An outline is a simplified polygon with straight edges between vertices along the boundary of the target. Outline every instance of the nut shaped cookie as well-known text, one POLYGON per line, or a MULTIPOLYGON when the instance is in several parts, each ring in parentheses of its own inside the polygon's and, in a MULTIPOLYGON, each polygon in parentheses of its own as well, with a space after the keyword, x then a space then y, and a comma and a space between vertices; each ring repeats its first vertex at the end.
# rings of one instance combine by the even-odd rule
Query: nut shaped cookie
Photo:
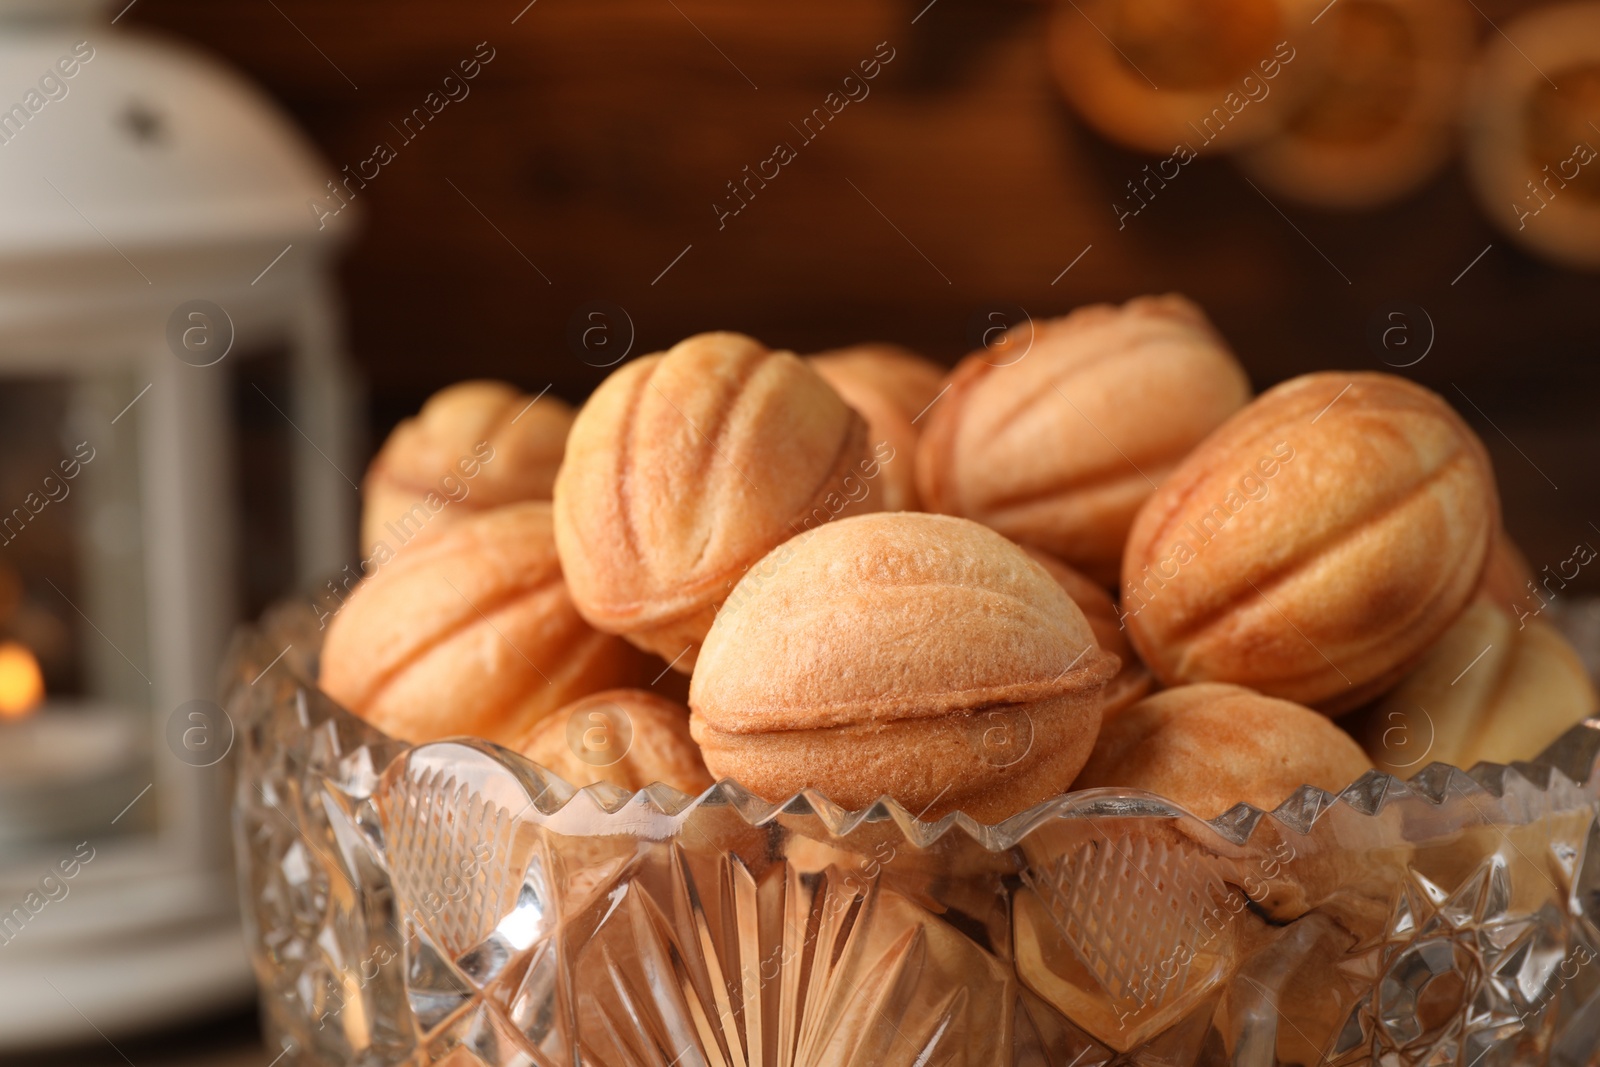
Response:
POLYGON ((1516 615, 1530 603, 1537 603, 1534 597, 1534 576, 1525 555, 1502 527, 1497 530, 1481 580, 1478 597, 1516 615))
POLYGON ((1242 801, 1267 812, 1274 809, 1302 785, 1310 784, 1336 794, 1373 767, 1358 744, 1325 716, 1292 702, 1267 697, 1239 686, 1209 683, 1170 688, 1135 704, 1107 722, 1074 788, 1119 787, 1141 789, 1171 800, 1203 819, 1213 819, 1242 801))
POLYGON ((619 638, 593 630, 578 614, 564 584, 555 551, 550 504, 530 501, 471 516, 382 564, 347 600, 330 622, 321 657, 320 684, 333 698, 389 735, 415 744, 465 734, 509 745, 525 734, 535 722, 578 697, 606 689, 643 683, 650 677, 647 658, 619 638))
POLYGON ((1405 778, 1434 761, 1468 769, 1482 760, 1500 763, 1532 759, 1575 724, 1600 709, 1600 698, 1577 653, 1554 628, 1536 617, 1519 622, 1497 606, 1480 599, 1471 605, 1406 678, 1373 709, 1361 738, 1379 769, 1405 778))
POLYGON ((503 381, 468 381, 449 386, 432 395, 416 416, 406 419, 394 429, 370 465, 363 482, 362 544, 364 557, 370 558, 380 541, 396 552, 424 530, 438 530, 474 513, 526 500, 549 500, 574 414, 573 409, 553 396, 530 397, 503 381))
POLYGON ((688 708, 642 689, 615 689, 592 694, 562 708, 538 722, 530 732, 509 747, 579 787, 604 781, 635 791, 659 781, 693 797, 714 784, 688 731, 688 708))
POLYGON ((945 369, 907 350, 888 344, 865 344, 809 356, 808 362, 868 424, 870 449, 883 468, 871 492, 882 494, 882 511, 920 510, 915 483, 915 456, 921 418, 939 396, 945 375, 945 369))
POLYGON ((1154 678, 1137 656, 1122 624, 1116 605, 1107 591, 1081 573, 1045 552, 1030 546, 1023 546, 1025 552, 1045 568, 1086 616, 1100 648, 1117 656, 1121 664, 1117 674, 1101 692, 1102 721, 1147 696, 1154 685, 1154 678))
POLYGON ((867 451, 866 424, 802 359, 731 332, 692 336, 666 352, 628 362, 606 379, 578 414, 555 487, 556 536, 563 570, 579 611, 596 628, 623 636, 688 674, 718 606, 748 568, 786 539, 847 513, 879 507, 868 486, 879 470, 867 451))
POLYGON ((993 823, 1064 791, 1086 758, 1099 727, 1099 691, 1118 669, 1116 657, 1099 649, 1084 615, 1045 570, 1005 538, 975 523, 951 517, 905 512, 859 516, 828 524, 782 545, 744 577, 711 627, 690 685, 691 729, 710 770, 776 802, 810 786, 848 809, 864 808, 887 794, 924 819, 959 810, 993 823))
POLYGON ((1356 707, 1392 686, 1460 614, 1477 589, 1500 513, 1488 455, 1473 432, 1439 396, 1402 378, 1383 374, 1338 372, 1298 377, 1263 394, 1192 453, 1145 505, 1133 526, 1124 560, 1121 605, 1131 640, 1160 681, 1169 686, 1206 681, 1231 682, 1335 714, 1356 707))
POLYGON ((1008 334, 1004 358, 986 349, 967 356, 950 376, 951 389, 926 414, 917 459, 918 490, 925 509, 979 520, 1016 541, 1040 547, 1106 585, 1114 584, 1129 529, 1138 509, 1162 480, 1203 438, 1248 402, 1251 388, 1244 372, 1197 306, 1177 295, 1137 298, 1122 306, 1094 305, 1049 322, 1021 324, 1008 334))

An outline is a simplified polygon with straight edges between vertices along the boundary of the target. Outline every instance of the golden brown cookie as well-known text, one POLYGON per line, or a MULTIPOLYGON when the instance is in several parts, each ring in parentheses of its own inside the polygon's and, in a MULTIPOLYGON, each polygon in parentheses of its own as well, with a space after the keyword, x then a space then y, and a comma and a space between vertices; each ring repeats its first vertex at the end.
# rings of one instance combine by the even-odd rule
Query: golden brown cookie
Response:
POLYGON ((331 620, 321 656, 320 684, 336 701, 390 735, 416 744, 454 735, 472 735, 507 745, 527 733, 535 722, 580 696, 649 679, 645 657, 621 639, 595 631, 578 615, 564 584, 555 551, 550 504, 530 501, 470 516, 387 562, 356 589, 331 620))
POLYGON ((855 410, 867 420, 870 450, 883 469, 870 490, 882 494, 882 511, 919 510, 915 484, 915 455, 921 418, 943 388, 945 369, 907 350, 888 344, 865 344, 808 356, 809 365, 855 410))
POLYGON ((1468 768, 1481 761, 1531 760, 1569 728, 1600 709, 1600 699, 1579 657, 1558 632, 1538 618, 1518 621, 1492 604, 1479 600, 1471 605, 1406 678, 1374 708, 1361 739, 1380 770, 1406 778, 1432 761, 1468 768))
POLYGON ((503 381, 468 381, 447 387, 432 396, 417 415, 398 424, 368 469, 363 486, 362 544, 364 557, 371 557, 379 541, 395 552, 426 530, 435 531, 477 512, 525 500, 549 500, 574 412, 568 405, 551 396, 530 397, 503 381))
POLYGON ((1488 455, 1473 432, 1439 396, 1404 379, 1384 374, 1338 372, 1302 376, 1266 392, 1191 454, 1143 507, 1132 530, 1124 560, 1121 605, 1130 636, 1142 659, 1166 686, 1205 681, 1231 682, 1333 713, 1351 709, 1392 686, 1458 616, 1476 591, 1500 513, 1488 455))
POLYGON ((1139 659, 1129 640, 1112 597, 1105 589, 1081 573, 1042 550, 1028 546, 1022 546, 1027 554, 1046 569, 1085 615, 1100 648, 1117 656, 1121 664, 1119 671, 1101 692, 1101 719, 1113 715, 1148 695, 1154 684, 1154 677, 1139 659))
POLYGON ((688 673, 719 605, 749 566, 788 538, 854 510, 876 510, 879 502, 868 489, 880 466, 867 450, 866 424, 806 363, 791 353, 770 351, 747 336, 710 332, 689 338, 667 352, 628 362, 606 379, 577 416, 555 489, 556 538, 574 602, 593 626, 625 637, 688 673))
POLYGON ((1086 756, 1098 729, 1098 692, 1118 669, 1115 657, 1098 649, 1087 620, 1048 573, 1005 538, 977 524, 956 518, 905 512, 854 517, 822 526, 776 549, 742 579, 708 633, 691 685, 692 731, 714 776, 734 778, 757 795, 776 801, 812 786, 846 809, 864 808, 886 794, 923 819, 958 810, 993 823, 1065 790, 1086 756))
POLYGON ((1205 820, 1214 818, 1242 801, 1267 812, 1274 809, 1302 785, 1310 784, 1336 794, 1373 767, 1357 743, 1323 715, 1297 704, 1264 696, 1239 686, 1213 683, 1181 686, 1158 693, 1130 707, 1107 722, 1074 788, 1118 787, 1144 790, 1168 799, 1205 820))
POLYGON ((1243 371, 1197 307, 1180 296, 1140 297, 1120 307, 1096 304, 1059 319, 1017 326, 997 351, 982 350, 966 357, 950 376, 950 390, 927 412, 917 458, 918 491, 927 510, 975 519, 1022 543, 1037 545, 1109 586, 1117 580, 1118 566, 1133 517, 1158 484, 1208 434, 1248 401, 1251 389, 1243 371))
POLYGON ((714 783, 689 732, 687 708, 642 689, 614 689, 592 694, 568 705, 539 721, 527 735, 508 746, 580 788, 603 780, 634 792, 658 781, 691 796, 698 795, 714 783))
POLYGON ((1525 556, 1502 526, 1496 532, 1478 591, 1479 598, 1515 615, 1520 609, 1528 610, 1538 604, 1534 595, 1533 574, 1525 556))

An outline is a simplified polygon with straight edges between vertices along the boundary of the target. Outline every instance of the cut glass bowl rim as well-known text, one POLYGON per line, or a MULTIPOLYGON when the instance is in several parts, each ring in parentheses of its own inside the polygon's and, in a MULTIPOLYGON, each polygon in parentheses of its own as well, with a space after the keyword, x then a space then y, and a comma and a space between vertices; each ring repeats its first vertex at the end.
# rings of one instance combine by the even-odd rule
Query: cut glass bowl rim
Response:
MULTIPOLYGON (((727 806, 754 828, 766 827, 782 816, 816 817, 834 838, 844 838, 865 824, 894 823, 912 845, 927 848, 951 831, 959 831, 992 852, 1015 848, 1041 823, 1057 819, 1110 817, 1197 821, 1233 845, 1246 845, 1264 819, 1271 819, 1299 835, 1307 835, 1328 811, 1343 805, 1364 816, 1375 816, 1394 800, 1413 795, 1437 807, 1456 795, 1477 795, 1499 801, 1509 792, 1549 793, 1584 789, 1591 777, 1573 778, 1549 762, 1479 763, 1469 771, 1436 761, 1404 781, 1380 770, 1369 771, 1337 794, 1304 784, 1270 812, 1242 802, 1206 821, 1168 799, 1143 790, 1101 787, 1058 794, 996 824, 983 823, 960 811, 924 822, 893 798, 885 795, 866 808, 851 810, 836 804, 818 789, 806 788, 779 802, 764 800, 732 779, 721 780, 692 797, 660 781, 635 792, 604 782, 577 788, 554 772, 513 751, 475 737, 443 739, 407 747, 396 761, 460 762, 470 751, 509 767, 534 786, 534 808, 543 819, 556 819, 572 804, 585 798, 595 811, 625 823, 646 814, 678 821, 702 807, 727 806)), ((1546 752, 1555 751, 1568 741, 1600 750, 1600 719, 1588 719, 1574 727, 1546 752)))
MULTIPOLYGON (((1304 784, 1270 812, 1242 802, 1211 819, 1201 819, 1177 803, 1148 791, 1113 787, 1073 791, 1057 795, 997 823, 985 823, 959 811, 926 822, 887 795, 859 811, 843 808, 812 787, 778 802, 764 800, 729 778, 692 797, 660 781, 635 792, 605 782, 577 788, 556 773, 513 751, 477 737, 448 738, 415 745, 393 738, 351 713, 312 682, 315 654, 281 657, 301 726, 313 729, 329 724, 335 728, 334 757, 349 747, 336 734, 354 728, 387 742, 395 753, 385 766, 372 768, 383 779, 423 761, 438 769, 490 759, 519 777, 533 800, 524 817, 575 827, 590 835, 632 833, 653 838, 671 834, 674 826, 701 808, 725 807, 753 828, 763 828, 785 817, 815 817, 832 837, 841 839, 867 824, 895 824, 908 844, 925 849, 954 831, 994 853, 1015 848, 1043 823, 1061 819, 1110 817, 1204 824, 1221 842, 1244 847, 1268 820, 1302 837, 1330 812, 1344 807, 1362 816, 1376 816, 1400 797, 1415 797, 1437 808, 1456 795, 1484 797, 1499 805, 1506 797, 1547 810, 1594 803, 1600 776, 1593 774, 1600 759, 1600 713, 1577 723, 1530 762, 1480 763, 1468 770, 1433 761, 1405 780, 1375 768, 1336 793, 1304 784), (582 798, 581 814, 569 807, 582 798)), ((225 676, 237 693, 240 681, 257 677, 282 646, 265 633, 285 617, 274 610, 236 635, 225 676)), ((266 707, 281 703, 281 696, 268 699, 266 707)))

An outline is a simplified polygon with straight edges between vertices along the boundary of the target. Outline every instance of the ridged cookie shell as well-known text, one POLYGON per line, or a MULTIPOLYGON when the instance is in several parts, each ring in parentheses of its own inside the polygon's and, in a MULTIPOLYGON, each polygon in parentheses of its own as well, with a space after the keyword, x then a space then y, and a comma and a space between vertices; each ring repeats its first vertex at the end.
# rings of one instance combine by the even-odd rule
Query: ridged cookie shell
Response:
POLYGON ((1135 522, 1124 559, 1121 605, 1134 646, 1164 684, 1227 681, 1332 712, 1356 706, 1392 685, 1461 612, 1477 587, 1500 514, 1488 453, 1471 430, 1439 396, 1406 380, 1385 374, 1330 372, 1296 378, 1265 393, 1198 447, 1147 502, 1135 522))
POLYGON ((936 716, 983 707, 1049 700, 1080 689, 1097 689, 1116 671, 1116 657, 1099 650, 1084 615, 1045 569, 1000 535, 968 520, 916 513, 892 513, 842 519, 792 540, 751 569, 719 614, 706 639, 691 685, 690 706, 717 730, 732 733, 811 729, 936 716))

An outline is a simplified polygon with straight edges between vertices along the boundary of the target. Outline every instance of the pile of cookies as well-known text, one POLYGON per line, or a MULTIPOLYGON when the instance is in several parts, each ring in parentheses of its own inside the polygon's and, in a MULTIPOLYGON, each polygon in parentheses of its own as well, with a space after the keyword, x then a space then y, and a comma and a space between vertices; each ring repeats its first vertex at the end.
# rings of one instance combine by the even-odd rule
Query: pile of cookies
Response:
POLYGON ((848 809, 890 796, 924 819, 959 811, 993 823, 1076 787, 1138 788, 1163 795, 1207 819, 1242 801, 1270 810, 1306 782, 1336 792, 1374 766, 1403 775, 1430 762, 1527 759, 1596 707, 1596 694, 1576 655, 1550 627, 1517 606, 1539 587, 1502 530, 1494 476, 1482 443, 1442 398, 1400 377, 1363 372, 1308 374, 1253 397, 1245 372, 1198 308, 1176 295, 1084 308, 968 356, 950 373, 900 348, 867 346, 802 358, 733 333, 703 334, 618 367, 579 411, 490 382, 447 388, 394 432, 367 473, 364 581, 327 623, 320 682, 334 698, 390 735, 415 743, 470 734, 518 751, 580 785, 605 779, 634 790, 657 780, 694 794, 723 777, 775 802, 811 786, 848 809))

